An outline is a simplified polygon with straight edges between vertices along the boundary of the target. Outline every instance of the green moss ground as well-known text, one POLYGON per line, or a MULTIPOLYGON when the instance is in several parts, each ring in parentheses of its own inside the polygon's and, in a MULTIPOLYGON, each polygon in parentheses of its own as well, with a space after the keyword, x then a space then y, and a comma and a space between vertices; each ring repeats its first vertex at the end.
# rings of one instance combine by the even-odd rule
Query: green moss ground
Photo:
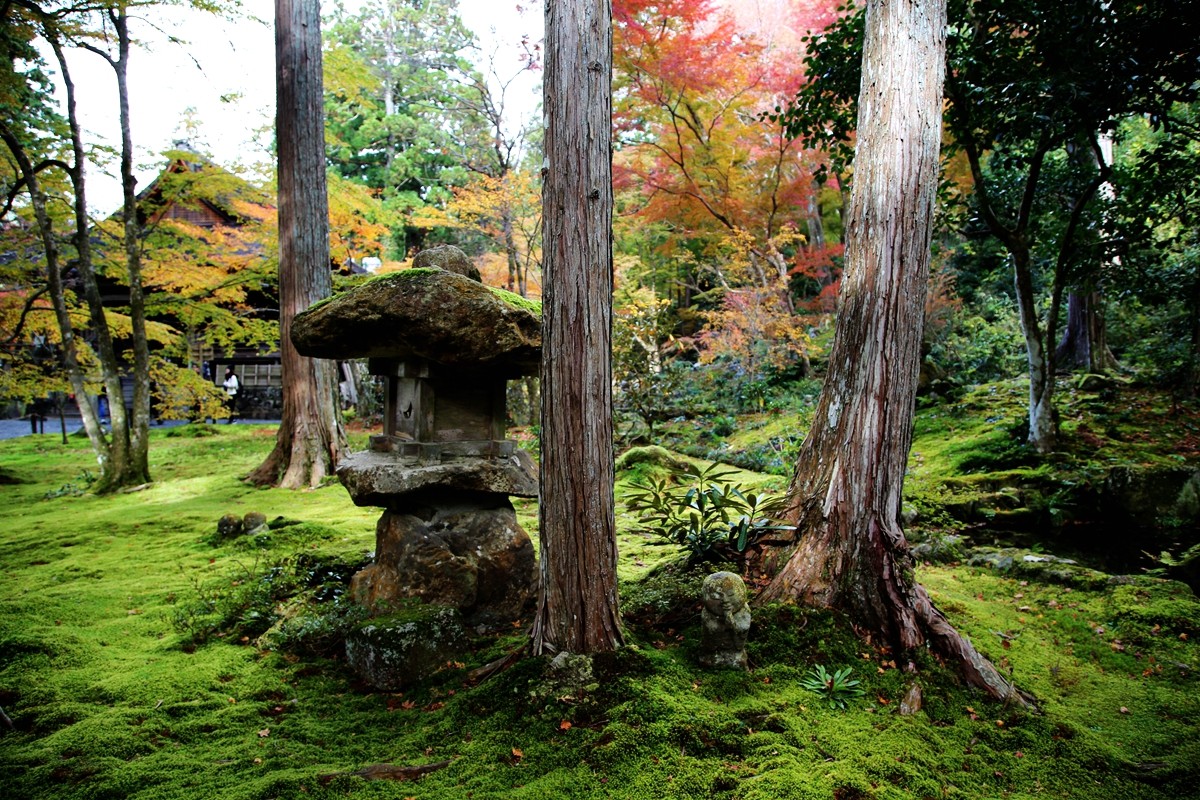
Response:
MULTIPOLYGON (((365 692, 339 659, 264 651, 237 633, 254 620, 235 620, 199 647, 171 621, 202 592, 234 594, 267 573, 266 565, 304 553, 352 562, 372 547, 376 509, 356 509, 336 483, 307 493, 252 489, 236 480, 269 452, 273 430, 231 425, 205 437, 153 435, 152 468, 157 482, 145 491, 103 498, 74 493, 91 458, 84 441, 42 436, 0 442, 0 466, 22 482, 0 486, 0 702, 17 729, 0 732, 0 787, 16 798, 711 798, 1097 798, 1184 798, 1200 796, 1199 603, 1179 584, 1144 579, 1091 591, 1015 580, 970 567, 924 566, 917 574, 955 624, 1039 701, 1043 713, 1031 714, 985 701, 929 659, 919 667, 925 710, 910 718, 898 715, 899 701, 914 680, 832 615, 785 607, 757 610, 750 648, 751 673, 710 672, 695 666, 696 619, 686 614, 656 627, 630 622, 628 649, 597 659, 595 685, 562 693, 546 689, 541 661, 529 659, 475 687, 466 673, 519 645, 524 631, 478 639, 472 655, 404 694, 365 692), (799 683, 815 663, 852 667, 868 691, 845 711, 833 710, 799 683), (211 542, 220 515, 251 511, 311 524, 276 529, 257 544, 211 542), (379 762, 416 766, 446 760, 451 764, 415 782, 370 781, 348 773, 379 762)), ((621 581, 631 591, 669 552, 622 533, 621 581)), ((517 505, 523 525, 536 522, 536 504, 517 505)), ((760 486, 777 478, 746 474, 760 486)))

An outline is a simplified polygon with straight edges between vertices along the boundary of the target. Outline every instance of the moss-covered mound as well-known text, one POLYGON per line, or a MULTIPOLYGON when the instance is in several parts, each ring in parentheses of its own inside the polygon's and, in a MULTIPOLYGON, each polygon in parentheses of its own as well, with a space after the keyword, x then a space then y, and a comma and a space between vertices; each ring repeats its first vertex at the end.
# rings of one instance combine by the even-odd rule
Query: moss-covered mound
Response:
POLYGON ((527 620, 501 634, 468 633, 464 655, 439 662, 426 678, 397 691, 371 691, 348 669, 340 643, 362 619, 345 606, 345 583, 374 544, 375 510, 356 508, 338 486, 302 493, 253 489, 237 480, 271 450, 274 430, 234 425, 215 436, 194 439, 152 434, 153 487, 113 498, 64 491, 91 462, 86 442, 38 436, 0 443, 0 459, 23 480, 0 495, 0 704, 15 726, 0 730, 0 782, 5 795, 33 800, 196 798, 571 798, 775 800, 789 798, 889 800, 1007 798, 1175 800, 1194 796, 1200 781, 1200 604, 1183 584, 1146 578, 1060 581, 1052 574, 962 563, 918 566, 916 575, 951 621, 1039 703, 1039 715, 988 702, 931 659, 917 658, 915 673, 896 654, 863 639, 837 615, 784 605, 755 609, 747 650, 750 671, 704 669, 697 664, 699 570, 651 570, 647 547, 622 516, 621 569, 628 647, 581 663, 526 658, 478 683, 471 672, 503 659, 527 642, 527 620), (252 513, 304 524, 278 525, 250 548, 251 535, 213 543, 206 540, 221 515, 252 513), (805 685, 818 664, 830 671, 849 669, 864 691, 840 707, 805 685), (922 709, 909 717, 898 710, 915 683, 922 689, 922 709))

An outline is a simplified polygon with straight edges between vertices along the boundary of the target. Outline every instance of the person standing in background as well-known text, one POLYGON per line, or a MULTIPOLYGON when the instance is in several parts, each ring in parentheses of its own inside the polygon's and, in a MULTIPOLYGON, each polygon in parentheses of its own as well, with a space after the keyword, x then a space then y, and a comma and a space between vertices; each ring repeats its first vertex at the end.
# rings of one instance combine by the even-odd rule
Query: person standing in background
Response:
POLYGON ((240 392, 240 381, 238 377, 231 366, 226 369, 223 385, 227 395, 227 404, 230 414, 227 423, 232 424, 236 416, 237 410, 236 405, 238 396, 240 392))

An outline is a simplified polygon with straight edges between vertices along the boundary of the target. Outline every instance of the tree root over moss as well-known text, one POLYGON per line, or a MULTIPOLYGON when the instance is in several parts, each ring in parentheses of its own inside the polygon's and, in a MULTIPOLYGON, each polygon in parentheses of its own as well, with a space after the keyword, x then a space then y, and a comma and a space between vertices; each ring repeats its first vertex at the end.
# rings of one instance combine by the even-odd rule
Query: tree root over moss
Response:
POLYGON ((355 771, 324 774, 319 776, 318 780, 325 786, 335 778, 345 776, 356 776, 368 780, 414 781, 425 775, 448 767, 453 762, 446 760, 425 765, 409 766, 401 766, 385 763, 374 764, 355 771))

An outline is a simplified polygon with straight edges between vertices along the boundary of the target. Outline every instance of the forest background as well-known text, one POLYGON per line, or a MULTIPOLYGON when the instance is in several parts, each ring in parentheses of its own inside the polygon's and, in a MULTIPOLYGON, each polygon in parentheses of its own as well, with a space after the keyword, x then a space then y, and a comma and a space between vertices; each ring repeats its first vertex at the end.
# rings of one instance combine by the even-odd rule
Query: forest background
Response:
MULTIPOLYGON (((796 397, 789 383, 818 375, 839 281, 842 214, 853 170, 829 140, 849 141, 850 127, 827 107, 808 117, 782 114, 800 89, 852 109, 853 80, 819 60, 805 38, 847 11, 830 3, 628 3, 615 4, 616 386, 629 437, 680 414, 733 413, 767 406, 770 396, 796 397), (824 82, 813 80, 812 69, 827 69, 824 82)), ((966 125, 986 132, 978 143, 959 136, 949 116, 944 184, 928 311, 924 381, 941 392, 1015 374, 1061 340, 1059 363, 1097 373, 1117 363, 1146 380, 1194 393, 1200 332, 1192 234, 1192 107, 1163 92, 1152 108, 1066 71, 1050 75, 1060 93, 1083 90, 1096 99, 1094 111, 1063 121, 1045 143, 999 106, 983 106, 966 125), (1008 229, 1030 244, 1023 252, 1024 276, 1014 291, 1008 229)), ((536 37, 479 39, 470 28, 489 24, 483 13, 466 23, 454 4, 431 2, 418 7, 334 4, 326 26, 326 127, 331 186, 330 253, 337 262, 377 259, 385 270, 401 267, 420 247, 456 243, 476 259, 494 283, 536 298, 540 282, 540 153, 533 91, 541 61, 536 37)), ((261 216, 228 241, 206 242, 185 227, 162 222, 142 234, 152 304, 174 305, 186 293, 190 314, 159 307, 163 352, 179 361, 181 343, 201 337, 220 345, 268 345, 273 336, 269 315, 248 305, 245 293, 273 282, 271 184, 262 163, 243 158, 219 166, 202 142, 227 139, 193 106, 176 125, 181 144, 215 167, 174 190, 204 198, 235 191, 225 172, 237 174, 246 218, 261 216), (258 260, 238 257, 249 249, 267 254, 258 260)), ((25 315, 23 295, 8 294, 4 314, 13 365, 32 337, 54 345, 55 327, 25 315)), ((1035 49, 1007 53, 1003 68, 973 76, 977 90, 1022 90, 1005 72, 1043 57, 1035 49)), ((209 10, 204 4, 175 9, 145 5, 147 37, 179 35, 170 14, 209 10)), ((54 382, 31 380, 35 373, 8 369, 3 393, 18 400, 44 395, 54 382)), ((36 258, 7 260, 8 285, 36 285, 36 258)), ((1044 17, 1061 40, 1078 21, 1028 4, 1020 13, 1044 17)), ((962 65, 978 65, 979 41, 953 36, 962 65)), ((1100 36, 1072 56, 1097 59, 1111 43, 1100 36)), ((6 236, 23 227, 21 205, 10 209, 6 236)), ((29 79, 42 74, 36 63, 17 60, 29 79)), ((88 150, 101 161, 112 148, 101 142, 88 150)), ((1035 121, 1046 109, 1031 104, 1022 119, 1035 121)), ((224 103, 245 110, 237 93, 226 92, 224 103)), ((532 16, 516 5, 508 24, 532 16)), ((1032 415, 1036 439, 1044 422, 1032 415)))

